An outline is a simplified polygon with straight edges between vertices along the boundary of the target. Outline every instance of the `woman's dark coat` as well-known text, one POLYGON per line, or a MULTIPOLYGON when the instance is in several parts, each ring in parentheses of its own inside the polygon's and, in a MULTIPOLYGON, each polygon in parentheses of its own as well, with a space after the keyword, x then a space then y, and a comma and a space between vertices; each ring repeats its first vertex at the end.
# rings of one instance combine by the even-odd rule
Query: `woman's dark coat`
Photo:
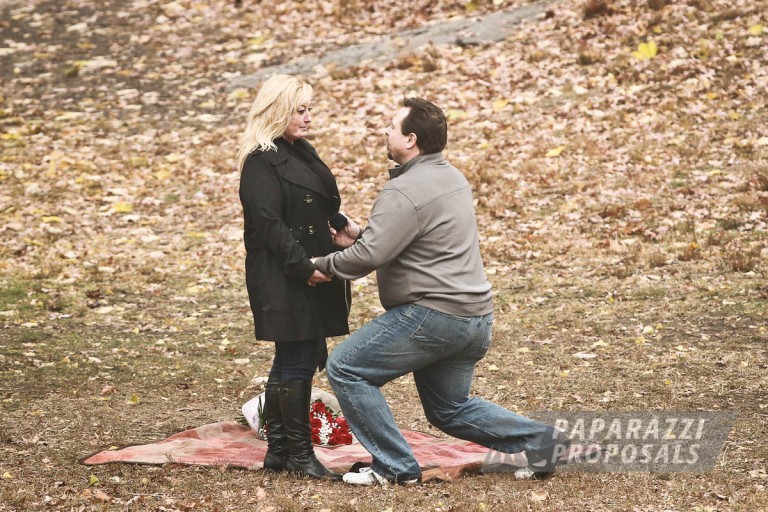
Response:
POLYGON ((247 158, 242 169, 239 193, 244 215, 244 239, 246 250, 246 283, 255 325, 256 339, 273 341, 290 341, 309 340, 348 334, 349 288, 345 281, 335 278, 330 282, 311 287, 306 282, 316 269, 309 258, 326 255, 339 249, 333 245, 328 224, 329 215, 338 211, 340 205, 339 192, 332 174, 309 143, 299 138, 293 145, 281 138, 275 141, 278 149, 266 151, 254 150, 247 158))

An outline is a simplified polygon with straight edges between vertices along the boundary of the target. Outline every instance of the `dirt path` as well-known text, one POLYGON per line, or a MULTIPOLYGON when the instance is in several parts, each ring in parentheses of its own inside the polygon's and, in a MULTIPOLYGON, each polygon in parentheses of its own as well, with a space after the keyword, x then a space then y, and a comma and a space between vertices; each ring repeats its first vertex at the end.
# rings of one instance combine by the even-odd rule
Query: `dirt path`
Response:
POLYGON ((264 67, 255 73, 234 78, 228 84, 228 90, 256 87, 266 76, 279 73, 310 75, 320 66, 329 66, 344 68, 362 64, 385 64, 405 51, 413 52, 430 44, 442 44, 451 43, 463 46, 470 46, 488 42, 496 42, 505 38, 516 25, 525 20, 532 19, 547 11, 545 10, 557 0, 543 0, 510 11, 491 13, 479 17, 455 19, 429 26, 398 32, 394 37, 386 36, 358 44, 342 47, 320 56, 314 55, 282 64, 264 67))

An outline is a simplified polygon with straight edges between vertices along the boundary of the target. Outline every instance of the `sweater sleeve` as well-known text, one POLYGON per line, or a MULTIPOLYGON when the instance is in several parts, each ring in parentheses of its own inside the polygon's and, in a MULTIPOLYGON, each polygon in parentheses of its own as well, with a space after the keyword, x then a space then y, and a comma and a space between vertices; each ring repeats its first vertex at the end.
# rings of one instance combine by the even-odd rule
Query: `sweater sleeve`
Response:
POLYGON ((284 199, 279 180, 270 164, 258 156, 247 159, 241 174, 239 193, 245 217, 245 235, 246 247, 251 243, 258 247, 263 247, 270 251, 281 266, 284 273, 289 277, 302 280, 308 279, 314 271, 315 267, 293 235, 283 219, 283 207, 284 199))
POLYGON ((317 268, 323 273, 340 277, 344 279, 356 279, 387 265, 401 254, 404 249, 417 237, 419 228, 418 213, 410 200, 400 192, 394 189, 385 189, 379 195, 374 203, 368 224, 361 237, 356 243, 342 251, 329 254, 314 261, 317 268))

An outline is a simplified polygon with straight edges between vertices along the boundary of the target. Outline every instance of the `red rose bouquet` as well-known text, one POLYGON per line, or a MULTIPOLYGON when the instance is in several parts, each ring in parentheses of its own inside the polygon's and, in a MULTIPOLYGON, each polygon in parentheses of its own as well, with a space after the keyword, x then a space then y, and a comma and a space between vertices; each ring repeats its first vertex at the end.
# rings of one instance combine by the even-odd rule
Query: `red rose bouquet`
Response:
MULTIPOLYGON (((346 420, 340 414, 335 412, 324 403, 322 398, 316 398, 310 405, 309 411, 312 442, 317 445, 326 446, 344 445, 352 444, 353 438, 346 420)), ((242 408, 243 413, 238 420, 242 424, 247 425, 255 430, 259 439, 266 440, 268 426, 264 419, 264 393, 248 401, 242 408)))
POLYGON ((312 440, 314 444, 324 446, 345 445, 352 444, 352 435, 345 419, 324 404, 322 400, 318 399, 311 404, 310 411, 310 421, 312 440))

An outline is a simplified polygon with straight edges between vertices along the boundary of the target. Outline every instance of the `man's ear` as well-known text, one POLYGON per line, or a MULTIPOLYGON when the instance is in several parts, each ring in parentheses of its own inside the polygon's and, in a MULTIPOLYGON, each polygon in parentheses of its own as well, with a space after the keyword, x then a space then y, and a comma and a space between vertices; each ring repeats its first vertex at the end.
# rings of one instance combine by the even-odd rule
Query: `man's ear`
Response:
POLYGON ((407 143, 406 145, 408 149, 410 149, 417 145, 417 135, 414 133, 409 133, 407 137, 407 143))

